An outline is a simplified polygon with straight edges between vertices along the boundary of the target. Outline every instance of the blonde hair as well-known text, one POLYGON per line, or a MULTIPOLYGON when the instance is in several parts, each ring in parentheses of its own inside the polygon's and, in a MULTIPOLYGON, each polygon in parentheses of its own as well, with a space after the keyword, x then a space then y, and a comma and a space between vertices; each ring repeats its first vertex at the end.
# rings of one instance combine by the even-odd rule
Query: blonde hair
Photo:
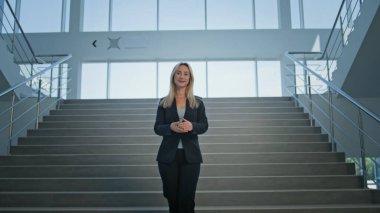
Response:
POLYGON ((161 102, 159 103, 165 108, 169 107, 172 105, 175 98, 176 90, 176 86, 174 82, 174 80, 175 74, 179 67, 183 65, 187 67, 189 69, 190 77, 189 82, 186 88, 185 95, 188 101, 191 108, 196 108, 200 105, 193 93, 194 79, 194 77, 193 72, 191 67, 188 63, 184 62, 179 62, 181 63, 176 64, 173 69, 171 73, 170 80, 170 85, 169 94, 163 98, 161 102))

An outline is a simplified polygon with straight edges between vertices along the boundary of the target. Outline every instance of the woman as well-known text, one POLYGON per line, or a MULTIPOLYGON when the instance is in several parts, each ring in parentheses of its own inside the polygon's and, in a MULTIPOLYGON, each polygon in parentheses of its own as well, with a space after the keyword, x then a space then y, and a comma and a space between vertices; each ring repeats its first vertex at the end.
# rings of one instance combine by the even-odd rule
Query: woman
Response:
POLYGON ((172 71, 170 79, 170 90, 168 95, 161 99, 158 107, 154 130, 156 134, 163 137, 158 153, 157 158, 159 170, 163 185, 163 195, 167 198, 169 205, 170 213, 187 213, 194 212, 195 202, 195 193, 200 171, 200 165, 202 162, 202 158, 198 140, 198 135, 206 132, 208 128, 208 123, 203 102, 200 98, 193 95, 194 76, 190 64, 181 62, 177 64, 172 71))

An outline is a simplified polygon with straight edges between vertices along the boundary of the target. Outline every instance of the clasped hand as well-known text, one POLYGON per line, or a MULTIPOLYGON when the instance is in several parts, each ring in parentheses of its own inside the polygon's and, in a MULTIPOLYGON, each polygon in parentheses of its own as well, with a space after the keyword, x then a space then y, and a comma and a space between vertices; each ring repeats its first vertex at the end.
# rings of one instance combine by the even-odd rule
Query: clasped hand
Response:
POLYGON ((170 127, 172 131, 179 133, 186 133, 190 131, 192 131, 193 127, 191 122, 190 122, 185 119, 181 119, 180 121, 171 123, 170 127))

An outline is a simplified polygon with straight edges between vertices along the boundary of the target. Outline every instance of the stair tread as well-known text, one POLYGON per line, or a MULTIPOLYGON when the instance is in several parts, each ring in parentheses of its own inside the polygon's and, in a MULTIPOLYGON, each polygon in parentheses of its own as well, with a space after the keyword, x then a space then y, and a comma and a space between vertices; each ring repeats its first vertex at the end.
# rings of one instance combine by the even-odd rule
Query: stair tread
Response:
MULTIPOLYGON (((28 131, 28 136, 19 138, 19 145, 13 148, 10 156, 0 157, 0 180, 8 185, 1 186, 0 201, 10 207, 0 206, 0 212, 8 211, 21 212, 101 212, 160 213, 167 212, 167 205, 162 194, 160 178, 155 159, 157 154, 154 149, 160 145, 161 138, 152 132, 158 99, 95 100, 65 100, 60 110, 52 110, 50 115, 44 117, 39 129, 28 131)), ((234 213, 262 212, 297 213, 316 212, 325 209, 329 212, 353 212, 359 209, 368 209, 368 213, 379 210, 380 204, 372 204, 373 190, 362 188, 364 178, 355 174, 354 164, 344 162, 344 153, 332 152, 326 133, 322 135, 320 127, 311 126, 307 114, 288 97, 266 97, 262 98, 224 98, 204 99, 210 126, 208 133, 200 135, 203 160, 197 193, 198 203, 195 208, 200 212, 209 213, 219 212, 234 213)))

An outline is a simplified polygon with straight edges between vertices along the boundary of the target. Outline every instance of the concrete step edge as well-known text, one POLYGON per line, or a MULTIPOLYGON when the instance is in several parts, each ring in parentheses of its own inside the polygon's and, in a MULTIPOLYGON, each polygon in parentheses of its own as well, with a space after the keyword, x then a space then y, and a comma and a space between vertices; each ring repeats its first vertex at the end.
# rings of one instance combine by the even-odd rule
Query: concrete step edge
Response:
MULTIPOLYGON (((282 205, 258 206, 260 205, 254 206, 196 206, 195 210, 207 213, 208 212, 212 213, 219 212, 241 212, 247 213, 247 210, 259 211, 262 210, 266 212, 269 210, 275 210, 279 212, 285 211, 288 212, 296 211, 300 211, 304 210, 304 212, 315 210, 329 210, 354 209, 352 210, 377 209, 373 213, 378 209, 380 209, 380 204, 332 204, 330 205, 282 205)), ((0 211, 21 212, 76 212, 86 212, 84 213, 93 212, 128 212, 135 213, 140 212, 144 213, 148 212, 157 213, 166 213, 168 210, 168 208, 163 206, 157 206, 155 207, 89 207, 0 207, 0 211)))

